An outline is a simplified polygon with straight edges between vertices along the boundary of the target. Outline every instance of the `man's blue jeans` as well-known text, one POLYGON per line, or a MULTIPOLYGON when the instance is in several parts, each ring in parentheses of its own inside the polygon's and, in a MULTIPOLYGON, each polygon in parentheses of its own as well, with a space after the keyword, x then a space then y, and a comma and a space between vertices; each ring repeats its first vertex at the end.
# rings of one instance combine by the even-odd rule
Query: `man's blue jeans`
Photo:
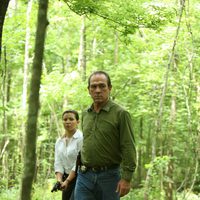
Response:
POLYGON ((76 184, 75 189, 75 200, 119 200, 120 198, 117 192, 116 192, 118 181, 119 183, 120 177, 119 167, 117 167, 117 168, 99 172, 94 172, 90 170, 89 170, 85 172, 84 173, 79 170, 76 184))

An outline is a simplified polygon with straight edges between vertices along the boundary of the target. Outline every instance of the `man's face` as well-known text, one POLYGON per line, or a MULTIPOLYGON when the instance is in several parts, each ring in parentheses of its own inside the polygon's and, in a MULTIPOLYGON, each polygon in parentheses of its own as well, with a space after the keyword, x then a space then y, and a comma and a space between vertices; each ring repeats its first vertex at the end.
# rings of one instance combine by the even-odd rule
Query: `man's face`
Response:
POLYGON ((94 74, 90 79, 90 86, 88 87, 89 93, 91 96, 94 102, 95 103, 99 103, 101 104, 107 102, 112 86, 108 87, 107 78, 104 74, 94 74))

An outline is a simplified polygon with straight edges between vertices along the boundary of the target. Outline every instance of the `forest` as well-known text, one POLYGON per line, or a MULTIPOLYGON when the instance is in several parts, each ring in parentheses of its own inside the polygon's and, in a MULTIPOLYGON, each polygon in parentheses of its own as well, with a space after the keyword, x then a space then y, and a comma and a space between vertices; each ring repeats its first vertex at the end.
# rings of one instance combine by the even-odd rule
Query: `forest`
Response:
POLYGON ((87 89, 88 76, 95 70, 104 70, 110 75, 113 87, 110 98, 124 107, 130 112, 133 122, 137 153, 137 167, 132 180, 132 188, 129 194, 120 199, 129 200, 200 200, 200 49, 200 0, 97 0, 0 0, 0 6, 0 118, 0 200, 7 200, 19 199, 24 200, 40 200, 61 199, 61 192, 51 193, 51 188, 55 182, 54 165, 54 149, 57 138, 63 134, 62 115, 63 111, 69 109, 75 109, 81 114, 92 102, 87 89))

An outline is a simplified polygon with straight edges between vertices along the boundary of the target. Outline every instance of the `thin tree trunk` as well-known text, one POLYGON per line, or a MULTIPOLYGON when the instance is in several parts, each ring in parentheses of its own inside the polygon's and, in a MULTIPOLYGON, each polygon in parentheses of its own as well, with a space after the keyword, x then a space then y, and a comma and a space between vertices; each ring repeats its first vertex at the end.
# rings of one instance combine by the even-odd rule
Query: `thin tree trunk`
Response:
MULTIPOLYGON (((4 49, 4 67, 2 75, 3 75, 3 79, 1 91, 2 93, 2 104, 3 108, 6 108, 7 102, 7 86, 8 82, 7 84, 8 72, 7 64, 6 51, 6 46, 4 49)), ((6 109, 3 109, 3 119, 2 117, 3 121, 3 133, 6 138, 7 134, 7 120, 6 109)))
POLYGON ((80 70, 82 74, 82 79, 85 80, 86 78, 86 34, 85 21, 85 17, 83 14, 82 19, 82 24, 80 32, 80 47, 79 51, 78 64, 78 70, 80 70))
MULTIPOLYGON (((169 121, 170 126, 169 133, 167 139, 167 155, 171 158, 173 157, 174 153, 173 151, 174 141, 175 125, 174 125, 176 118, 176 98, 177 94, 176 90, 177 86, 175 81, 173 86, 172 84, 172 91, 171 104, 170 119, 170 123, 169 121)), ((166 184, 166 189, 165 187, 166 195, 166 200, 173 200, 173 191, 174 187, 173 180, 173 174, 174 168, 173 161, 174 160, 170 159, 167 170, 166 174, 168 178, 168 182, 166 184)), ((172 71, 172 75, 174 80, 176 80, 177 75, 178 61, 176 54, 174 57, 174 63, 172 71)))
POLYGON ((97 49, 96 51, 97 45, 96 32, 97 32, 96 29, 95 24, 93 19, 92 22, 92 30, 93 34, 92 45, 91 51, 92 59, 95 59, 96 55, 96 53, 97 49))
MULTIPOLYGON (((168 144, 167 146, 168 150, 167 155, 171 158, 173 157, 173 148, 174 142, 173 144, 174 132, 175 132, 174 128, 174 124, 176 116, 176 95, 172 96, 171 105, 171 113, 170 120, 171 128, 169 132, 168 140, 168 144)), ((166 200, 173 200, 173 182, 173 172, 174 170, 173 161, 174 160, 170 159, 170 162, 169 160, 166 176, 167 174, 168 180, 166 190, 166 200)))
POLYGON ((2 64, 2 78, 1 91, 2 103, 2 107, 5 109, 2 109, 3 114, 2 117, 2 134, 0 144, 0 159, 2 162, 2 168, 3 174, 2 172, 3 177, 2 178, 6 180, 6 186, 8 187, 9 180, 8 165, 8 159, 7 148, 10 141, 8 133, 8 119, 6 107, 7 107, 10 99, 10 90, 11 78, 11 74, 10 70, 7 65, 7 57, 6 48, 4 45, 3 52, 4 54, 3 59, 4 57, 3 62, 1 59, 0 63, 2 64))
MULTIPOLYGON (((200 160, 200 119, 199 121, 200 117, 200 108, 199 106, 197 113, 197 122, 198 120, 197 129, 197 151, 196 149, 197 153, 197 155, 199 162, 200 160)), ((198 81, 197 88, 197 105, 200 105, 200 85, 198 81)))
MULTIPOLYGON (((156 154, 156 148, 157 138, 160 133, 161 133, 162 125, 162 118, 164 106, 164 102, 168 86, 168 81, 170 69, 174 59, 175 50, 178 38, 179 32, 180 29, 183 12, 185 5, 185 0, 182 0, 182 4, 180 10, 178 26, 177 27, 175 36, 171 52, 167 66, 165 77, 163 90, 162 93, 159 104, 158 114, 157 118, 155 122, 157 123, 155 124, 156 130, 154 135, 153 133, 152 156, 152 163, 154 159, 156 154)), ((151 168, 150 168, 147 173, 145 183, 144 200, 148 200, 149 198, 149 185, 151 172, 151 168)), ((162 155, 162 152, 161 153, 162 155)))
POLYGON ((118 63, 119 57, 118 53, 119 55, 118 51, 119 52, 118 38, 118 33, 119 32, 115 31, 115 42, 114 55, 114 64, 117 65, 118 63))
POLYGON ((26 109, 27 93, 28 74, 28 69, 29 61, 28 63, 29 57, 29 46, 30 32, 30 28, 29 24, 30 20, 30 16, 32 5, 32 0, 29 0, 28 3, 26 17, 26 32, 25 45, 25 49, 24 66, 23 86, 22 103, 22 109, 24 110, 26 109))
MULTIPOLYGON (((138 160, 137 175, 137 185, 140 185, 142 181, 142 155, 143 153, 142 148, 143 150, 142 146, 139 146, 138 151, 138 160)), ((141 141, 143 140, 143 117, 141 117, 140 120, 139 132, 139 136, 141 141)))
MULTIPOLYGON (((25 47, 24 65, 23 83, 22 100, 22 117, 24 117, 26 111, 27 101, 27 94, 28 76, 28 69, 29 61, 28 63, 29 57, 29 48, 30 30, 29 23, 30 19, 30 15, 32 6, 32 0, 29 0, 28 2, 26 16, 26 30, 25 47)), ((23 152, 24 146, 25 140, 24 142, 25 134, 25 124, 24 119, 22 122, 20 136, 18 142, 20 152, 22 152, 23 152)), ((20 153, 20 155, 22 158, 23 160, 23 155, 20 153)))
POLYGON ((2 83, 1 87, 2 105, 3 109, 2 124, 2 132, 3 134, 2 139, 0 145, 1 154, 0 152, 0 158, 2 158, 4 153, 5 153, 7 145, 9 144, 8 129, 8 121, 6 109, 5 109, 10 99, 10 91, 11 77, 11 73, 7 66, 7 62, 6 47, 4 47, 4 68, 2 72, 2 83))
MULTIPOLYGON (((149 198, 149 193, 151 189, 150 188, 150 180, 152 172, 152 168, 150 167, 147 172, 145 183, 144 188, 144 200, 148 200, 149 198)), ((155 143, 154 143, 155 141, 153 137, 152 144, 152 150, 151 155, 152 153, 152 161, 151 161, 152 163, 155 158, 155 149, 154 151, 155 147, 155 143)))
MULTIPOLYGON (((193 174, 191 175, 193 176, 192 183, 189 189, 188 190, 188 194, 193 190, 195 183, 198 178, 199 172, 200 155, 200 119, 199 121, 200 117, 200 107, 198 107, 197 114, 197 135, 196 135, 194 143, 195 143, 195 153, 194 158, 195 156, 195 161, 194 166, 195 164, 195 170, 193 174)), ((200 88, 199 81, 197 80, 195 80, 196 84, 197 95, 196 102, 197 105, 200 105, 200 88)), ((186 195, 186 200, 187 198, 187 193, 186 195)))
POLYGON ((21 187, 20 200, 30 200, 31 198, 32 184, 34 177, 36 165, 36 152, 37 120, 39 108, 39 92, 41 79, 42 69, 42 65, 44 49, 45 37, 46 29, 48 24, 47 17, 48 0, 40 0, 39 3, 38 15, 37 28, 35 46, 35 54, 33 62, 32 75, 31 79, 30 92, 29 100, 28 117, 27 122, 24 155, 24 170, 22 180, 21 187))
MULTIPOLYGON (((176 95, 175 93, 172 97, 171 104, 170 125, 172 127, 170 128, 168 136, 167 154, 170 158, 174 157, 173 156, 173 147, 174 143, 173 141, 175 129, 174 131, 174 123, 176 119, 176 95)), ((170 160, 168 164, 167 172, 166 174, 168 178, 168 182, 166 184, 166 200, 173 200, 173 181, 173 170, 174 172, 173 160, 171 158, 170 160)))
MULTIPOLYGON (((50 119, 50 124, 49 131, 51 134, 53 130, 54 132, 53 127, 53 126, 51 125, 56 124, 57 131, 56 131, 58 135, 56 136, 59 137, 62 135, 63 130, 61 126, 60 125, 59 120, 56 114, 56 108, 55 110, 54 105, 48 104, 48 106, 51 112, 50 119)), ((65 108, 64 106, 63 108, 65 108)), ((67 97, 66 98, 67 100, 67 97)))

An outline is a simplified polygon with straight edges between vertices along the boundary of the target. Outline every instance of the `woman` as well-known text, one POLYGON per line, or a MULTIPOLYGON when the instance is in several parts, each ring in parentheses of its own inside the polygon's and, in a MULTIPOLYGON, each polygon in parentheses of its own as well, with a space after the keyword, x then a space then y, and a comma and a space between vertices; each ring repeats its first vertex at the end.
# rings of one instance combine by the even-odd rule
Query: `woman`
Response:
POLYGON ((81 131, 77 129, 79 122, 79 116, 77 111, 73 110, 68 110, 63 112, 62 116, 63 124, 65 130, 64 135, 57 140, 55 146, 55 161, 54 165, 56 177, 57 181, 61 183, 62 196, 62 200, 73 200, 73 193, 76 181, 76 174, 75 170, 76 166, 76 159, 79 151, 81 150, 83 137, 81 131))

